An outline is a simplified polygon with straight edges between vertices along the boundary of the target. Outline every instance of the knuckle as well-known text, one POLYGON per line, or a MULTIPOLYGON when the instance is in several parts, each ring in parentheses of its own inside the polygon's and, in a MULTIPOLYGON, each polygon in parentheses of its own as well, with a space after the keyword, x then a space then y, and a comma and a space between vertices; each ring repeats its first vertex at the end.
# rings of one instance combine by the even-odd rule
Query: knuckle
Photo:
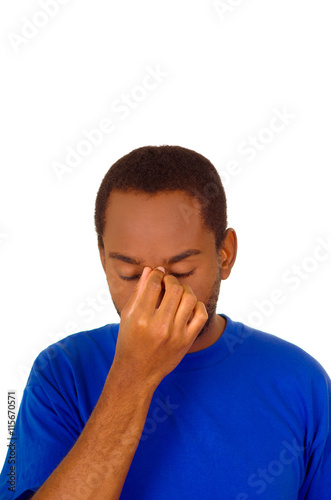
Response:
POLYGON ((142 330, 146 329, 148 325, 148 321, 146 317, 144 316, 139 316, 136 321, 136 327, 142 330))
POLYGON ((121 315, 121 319, 127 318, 129 317, 128 304, 124 304, 126 305, 122 308, 121 315))
POLYGON ((182 286, 176 283, 175 283, 171 285, 170 289, 172 294, 175 295, 179 296, 182 295, 183 291, 183 290, 182 286))
POLYGON ((199 301, 198 300, 197 305, 198 311, 202 318, 208 318, 208 313, 205 306, 203 302, 199 301))
POLYGON ((191 293, 185 293, 184 296, 186 302, 189 306, 194 307, 196 305, 197 301, 197 299, 195 295, 191 293))
POLYGON ((201 313, 202 318, 203 320, 207 320, 209 316, 208 317, 208 312, 204 309, 201 313))
POLYGON ((181 286, 183 287, 184 291, 184 292, 195 295, 190 285, 186 284, 182 284, 181 286))
POLYGON ((163 279, 168 286, 171 286, 173 284, 179 284, 178 280, 174 276, 170 274, 166 274, 163 279))
POLYGON ((148 283, 147 284, 148 288, 150 288, 152 290, 160 291, 162 287, 160 282, 153 280, 152 280, 148 283))
POLYGON ((166 320, 162 320, 162 319, 155 325, 155 329, 154 330, 159 339, 165 339, 168 337, 169 331, 169 326, 166 320))

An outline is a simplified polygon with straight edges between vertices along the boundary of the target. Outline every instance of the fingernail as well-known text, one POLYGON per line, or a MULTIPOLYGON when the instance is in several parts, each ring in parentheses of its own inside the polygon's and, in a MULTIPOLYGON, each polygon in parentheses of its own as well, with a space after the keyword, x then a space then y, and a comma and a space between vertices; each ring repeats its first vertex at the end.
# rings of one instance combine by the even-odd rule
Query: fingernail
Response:
POLYGON ((164 273, 165 273, 165 268, 161 266, 157 267, 154 269, 158 269, 164 273))
POLYGON ((145 266, 141 275, 141 277, 144 277, 145 275, 148 271, 146 270, 151 269, 149 266, 146 266, 146 268, 145 266))

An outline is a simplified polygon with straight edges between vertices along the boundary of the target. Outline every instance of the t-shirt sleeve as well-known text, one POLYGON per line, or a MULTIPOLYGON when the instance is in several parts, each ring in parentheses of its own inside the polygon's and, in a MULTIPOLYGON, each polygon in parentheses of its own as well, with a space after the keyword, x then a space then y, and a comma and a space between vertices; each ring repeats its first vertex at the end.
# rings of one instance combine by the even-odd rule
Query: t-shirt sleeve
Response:
POLYGON ((324 436, 322 440, 320 439, 313 444, 307 456, 306 475, 301 489, 299 493, 298 500, 331 500, 331 379, 323 368, 322 371, 325 382, 320 386, 319 397, 314 406, 313 411, 318 417, 316 435, 321 434, 324 436))
POLYGON ((307 500, 331 500, 331 438, 329 433, 328 438, 317 446, 312 455, 310 467, 313 471, 312 478, 306 497, 301 497, 307 500))
POLYGON ((56 378, 53 373, 50 355, 46 348, 36 359, 31 370, 22 398, 17 417, 13 436, 9 444, 7 456, 0 477, 0 499, 5 500, 22 500, 29 497, 32 492, 36 492, 71 449, 79 436, 81 430, 70 401, 66 401, 66 394, 61 391, 56 378), (10 463, 10 453, 12 449, 11 457, 15 461, 10 463))

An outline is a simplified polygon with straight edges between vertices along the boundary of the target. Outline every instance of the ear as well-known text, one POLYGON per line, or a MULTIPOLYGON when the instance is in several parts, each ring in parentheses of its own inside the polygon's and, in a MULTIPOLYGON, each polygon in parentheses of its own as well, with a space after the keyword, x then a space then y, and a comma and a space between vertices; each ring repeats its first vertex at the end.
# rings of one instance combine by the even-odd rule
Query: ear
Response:
POLYGON ((98 246, 99 250, 100 258, 102 265, 103 268, 105 273, 106 273, 106 264, 105 253, 104 248, 103 248, 100 246, 98 246))
POLYGON ((226 233, 226 237, 222 246, 219 251, 219 255, 221 262, 221 279, 226 280, 229 276, 236 259, 237 251, 237 238, 235 230, 232 228, 228 228, 226 233))

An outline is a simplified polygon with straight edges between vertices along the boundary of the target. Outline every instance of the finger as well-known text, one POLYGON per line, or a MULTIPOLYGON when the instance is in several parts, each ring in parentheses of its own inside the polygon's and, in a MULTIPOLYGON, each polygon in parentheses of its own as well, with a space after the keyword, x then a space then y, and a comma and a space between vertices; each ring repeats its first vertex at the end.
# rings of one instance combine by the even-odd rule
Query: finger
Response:
POLYGON ((142 273, 137 284, 126 305, 128 310, 128 314, 131 314, 134 309, 136 305, 137 301, 141 295, 147 279, 152 269, 148 266, 144 268, 142 273))
POLYGON ((175 324, 177 328, 181 331, 185 328, 191 316, 197 302, 197 298, 189 285, 185 284, 181 285, 183 292, 180 303, 177 310, 175 317, 175 324))
POLYGON ((149 316, 153 315, 156 306, 157 300, 162 288, 162 281, 165 273, 158 268, 155 268, 149 272, 148 276, 143 278, 142 282, 139 286, 137 283, 137 289, 133 293, 133 299, 132 306, 129 306, 129 314, 135 309, 139 309, 141 313, 142 312, 146 313, 148 317, 149 316))
POLYGON ((205 306, 203 302, 199 301, 198 300, 193 311, 193 317, 187 325, 187 334, 192 340, 192 345, 195 340, 208 319, 208 314, 205 306))
POLYGON ((190 332, 196 328, 201 324, 200 330, 208 317, 204 304, 202 302, 198 301, 190 286, 185 284, 181 286, 184 288, 184 292, 176 314, 175 321, 175 326, 181 331, 188 331, 187 329, 190 325, 190 332))
POLYGON ((179 282, 174 276, 170 275, 166 275, 163 280, 164 288, 164 293, 161 292, 159 298, 160 304, 157 310, 157 315, 162 317, 163 321, 167 321, 171 322, 174 318, 183 294, 184 290, 183 286, 179 282))
POLYGON ((164 287, 163 279, 165 275, 164 267, 158 267, 153 269, 146 279, 144 286, 140 295, 136 303, 137 307, 149 317, 153 316, 160 296, 164 287))

